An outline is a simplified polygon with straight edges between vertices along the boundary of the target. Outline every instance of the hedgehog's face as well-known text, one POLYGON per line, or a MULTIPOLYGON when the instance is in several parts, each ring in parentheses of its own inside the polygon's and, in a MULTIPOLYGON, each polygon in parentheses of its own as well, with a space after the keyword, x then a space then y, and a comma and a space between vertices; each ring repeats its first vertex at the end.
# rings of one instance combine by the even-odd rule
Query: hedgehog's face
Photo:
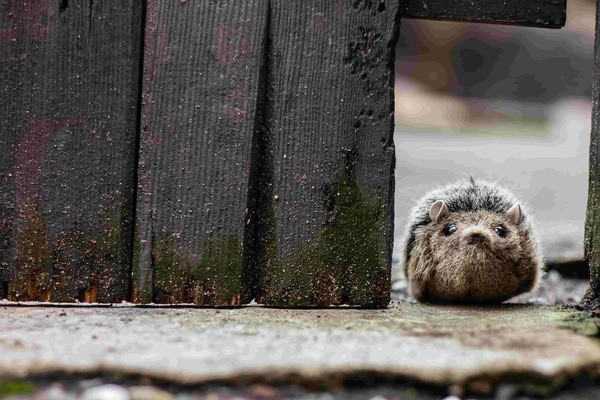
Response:
POLYGON ((519 252, 519 244, 518 227, 497 214, 484 211, 477 212, 463 212, 450 215, 437 223, 435 231, 430 239, 435 247, 445 248, 450 252, 457 252, 467 259, 505 257, 510 254, 515 255, 519 252))
MULTIPOLYGON (((436 202, 430 211, 432 223, 422 228, 418 233, 415 258, 411 258, 413 277, 423 276, 422 299, 445 301, 502 301, 529 289, 533 286, 537 272, 537 260, 533 261, 526 256, 532 253, 533 244, 528 231, 519 226, 523 218, 518 203, 505 214, 483 211, 450 213, 444 203, 436 202)), ((419 294, 413 290, 413 295, 419 294)))

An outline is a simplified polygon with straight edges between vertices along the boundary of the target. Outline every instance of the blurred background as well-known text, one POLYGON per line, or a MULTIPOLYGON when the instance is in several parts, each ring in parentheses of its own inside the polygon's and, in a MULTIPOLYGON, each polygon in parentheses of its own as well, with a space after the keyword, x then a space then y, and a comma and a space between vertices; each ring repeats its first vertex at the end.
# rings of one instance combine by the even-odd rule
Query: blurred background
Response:
POLYGON ((395 106, 396 116, 395 146, 397 150, 394 266, 393 278, 402 276, 401 256, 408 213, 415 201, 430 189, 472 175, 476 178, 494 180, 510 188, 529 208, 533 215, 547 261, 551 263, 582 260, 588 172, 588 154, 591 118, 591 90, 595 20, 595 0, 568 0, 567 25, 560 30, 481 24, 410 20, 403 20, 396 58, 395 106))

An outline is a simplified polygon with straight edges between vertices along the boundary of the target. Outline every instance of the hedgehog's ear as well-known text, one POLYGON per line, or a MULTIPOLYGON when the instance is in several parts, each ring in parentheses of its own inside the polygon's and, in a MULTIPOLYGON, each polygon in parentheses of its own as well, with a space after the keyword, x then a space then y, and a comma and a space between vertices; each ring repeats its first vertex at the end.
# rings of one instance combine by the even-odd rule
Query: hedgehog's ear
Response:
POLYGON ((516 225, 519 225, 522 221, 523 220, 523 216, 521 208, 519 204, 520 203, 515 203, 505 214, 506 218, 511 222, 516 225))
POLYGON ((450 214, 450 212, 447 206, 443 200, 439 200, 435 202, 434 202, 430 208, 429 212, 429 216, 430 218, 433 222, 437 222, 443 218, 450 214))

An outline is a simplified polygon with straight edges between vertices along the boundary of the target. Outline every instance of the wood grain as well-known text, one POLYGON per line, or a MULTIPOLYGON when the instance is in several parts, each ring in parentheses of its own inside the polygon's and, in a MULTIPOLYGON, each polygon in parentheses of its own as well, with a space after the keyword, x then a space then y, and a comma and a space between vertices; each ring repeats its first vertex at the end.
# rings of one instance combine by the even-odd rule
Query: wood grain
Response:
POLYGON ((292 2, 271 1, 266 96, 258 178, 260 188, 255 213, 259 217, 254 249, 264 256, 257 270, 261 280, 255 294, 260 303, 277 306, 322 306, 340 304, 380 307, 388 304, 393 224, 393 182, 394 156, 393 133, 393 71, 394 49, 398 33, 398 3, 389 1, 312 1, 292 2))
MULTIPOLYGON (((270 305, 293 306, 343 304, 382 306, 389 300, 389 269, 391 253, 394 150, 393 143, 393 64, 399 17, 473 21, 547 27, 564 26, 566 0, 496 1, 404 0, 303 1, 257 0, 235 2, 222 0, 138 1, 0 1, 0 298, 23 300, 113 302, 132 298, 138 302, 189 303, 208 305, 237 305, 254 297, 270 305)), ((593 234, 596 230, 597 172, 591 169, 587 238, 590 258, 595 257, 593 234)), ((590 153, 596 166, 597 139, 590 153)))
POLYGON ((583 307, 600 314, 600 0, 597 0, 596 17, 596 33, 594 53, 594 60, 592 94, 592 123, 590 149, 588 199, 585 229, 585 241, 584 245, 585 255, 589 262, 590 272, 590 284, 581 303, 583 307))
POLYGON ((146 15, 143 96, 139 169, 139 186, 134 257, 135 302, 184 303, 219 306, 240 304, 242 295, 243 247, 245 228, 248 224, 248 200, 252 145, 255 128, 260 74, 264 56, 264 40, 268 2, 264 0, 238 1, 204 1, 198 0, 161 2, 157 0, 148 0, 146 15))
POLYGON ((0 280, 0 296, 15 300, 113 302, 127 299, 129 294, 133 201, 139 57, 142 11, 137 0, 76 1, 30 1, 2 0, 0 4, 0 280))
MULTIPOLYGON (((550 28, 559 28, 565 26, 567 0, 531 0, 527 1, 517 0, 506 0, 502 1, 486 0, 402 0, 401 18, 436 19, 450 21, 460 21, 503 24, 550 28)), ((371 3, 383 4, 383 2, 375 0, 371 3)))

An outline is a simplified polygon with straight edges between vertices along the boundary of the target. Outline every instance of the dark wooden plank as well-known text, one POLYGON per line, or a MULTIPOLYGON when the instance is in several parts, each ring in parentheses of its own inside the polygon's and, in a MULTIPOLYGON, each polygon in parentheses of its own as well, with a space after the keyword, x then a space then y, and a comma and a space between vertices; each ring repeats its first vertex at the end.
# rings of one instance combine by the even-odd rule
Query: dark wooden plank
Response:
POLYGON ((593 103, 591 138, 590 146, 588 200, 585 229, 585 255, 589 262, 590 274, 590 284, 581 303, 586 309, 600 313, 600 0, 597 0, 596 17, 596 33, 594 55, 594 62, 592 92, 592 105, 593 103))
POLYGON ((116 302, 127 299, 129 294, 134 179, 136 124, 142 11, 137 0, 72 1, 31 1, 1 0, 0 5, 0 276, 2 281, 0 296, 15 300, 116 302))
POLYGON ((254 249, 264 257, 258 269, 262 283, 254 293, 260 303, 278 306, 322 306, 340 304, 380 307, 388 304, 393 225, 393 181, 394 156, 393 133, 393 70, 394 50, 398 32, 398 1, 308 1, 296 2, 272 0, 269 36, 269 57, 264 129, 260 146, 259 199, 254 210, 257 220, 254 249))
POLYGON ((147 3, 138 207, 134 264, 135 302, 184 303, 221 306, 240 304, 242 295, 243 245, 247 214, 252 145, 268 5, 266 0, 236 1, 208 1, 204 0, 168 1, 149 0, 147 3))
MULTIPOLYGON (((566 17, 566 6, 567 0, 506 0, 500 1, 486 0, 403 0, 401 14, 402 18, 412 18, 445 20, 517 25, 550 28, 560 28, 565 25, 566 17)), ((384 4, 380 1, 372 0, 371 3, 378 4, 384 4)))

